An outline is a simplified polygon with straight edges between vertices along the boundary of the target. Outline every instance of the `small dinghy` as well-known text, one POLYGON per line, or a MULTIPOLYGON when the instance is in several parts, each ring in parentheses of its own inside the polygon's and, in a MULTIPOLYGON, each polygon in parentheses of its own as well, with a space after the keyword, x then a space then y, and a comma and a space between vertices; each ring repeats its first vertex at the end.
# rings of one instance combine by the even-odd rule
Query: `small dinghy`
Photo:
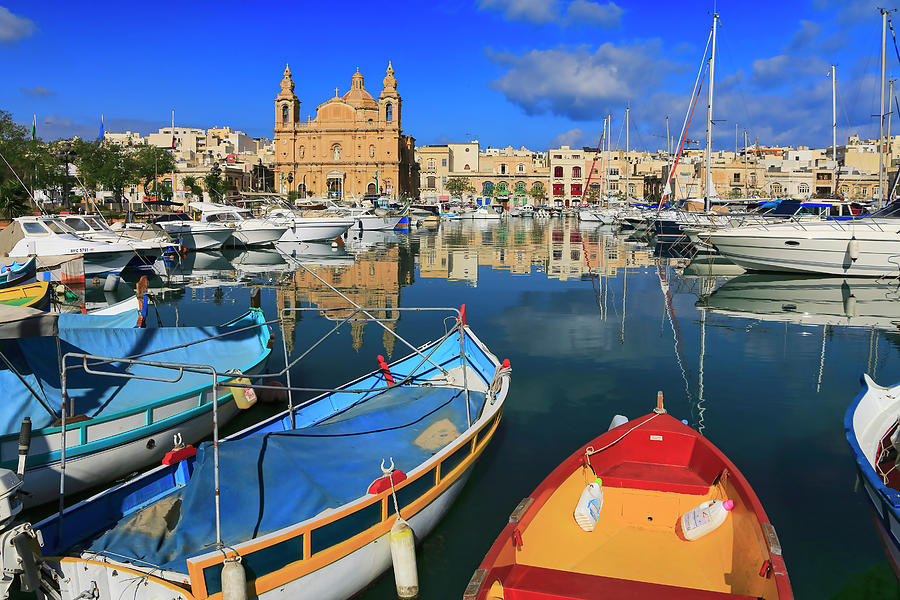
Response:
POLYGON ((862 377, 862 389, 846 412, 844 422, 845 434, 857 464, 858 475, 875 516, 876 527, 884 548, 896 575, 900 579, 900 467, 898 469, 900 441, 900 384, 889 387, 879 386, 865 373, 862 377))
POLYGON ((8 288, 22 284, 35 277, 36 269, 36 261, 35 257, 31 257, 20 262, 16 260, 12 262, 0 266, 0 289, 8 288))
MULTIPOLYGON (((464 311, 454 311, 457 322, 439 338, 389 366, 379 355, 379 369, 215 443, 184 449, 166 464, 84 501, 32 528, 2 530, 1 535, 34 536, 37 529, 44 540, 40 557, 26 544, 0 546, 3 564, 40 565, 39 586, 54 586, 56 599, 75 600, 93 588, 98 598, 164 599, 247 598, 342 600, 354 596, 393 565, 398 588, 406 599, 418 593, 414 541, 424 539, 451 506, 498 427, 510 380, 509 361, 500 362, 464 323, 464 311)), ((0 495, 10 494, 10 483, 0 471, 0 495)), ((23 589, 34 581, 23 571, 23 589)))
POLYGON ((660 401, 656 412, 631 421, 617 416, 609 431, 577 450, 548 476, 517 508, 471 579, 463 597, 467 600, 599 600, 643 598, 668 599, 787 599, 793 597, 776 533, 749 483, 723 453, 693 429, 665 413, 660 401), (711 527, 700 517, 684 526, 682 518, 708 502, 725 505, 721 526, 690 542, 692 526, 711 527), (576 514, 580 501, 591 486, 601 490, 589 532, 576 514))

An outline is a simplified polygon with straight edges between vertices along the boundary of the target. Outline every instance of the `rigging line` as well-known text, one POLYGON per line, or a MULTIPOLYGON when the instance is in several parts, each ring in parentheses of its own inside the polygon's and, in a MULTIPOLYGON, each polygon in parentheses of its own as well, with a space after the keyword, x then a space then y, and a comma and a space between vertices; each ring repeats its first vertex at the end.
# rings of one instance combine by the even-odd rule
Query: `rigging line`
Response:
POLYGON ((683 152, 685 142, 688 129, 697 104, 708 69, 703 72, 699 87, 688 115, 683 129, 674 163, 671 170, 657 210, 658 216, 666 199, 670 183, 673 178, 683 152))
POLYGON ((894 47, 897 58, 900 64, 900 49, 898 49, 897 40, 895 32, 893 26, 891 17, 887 21, 890 29, 894 47))

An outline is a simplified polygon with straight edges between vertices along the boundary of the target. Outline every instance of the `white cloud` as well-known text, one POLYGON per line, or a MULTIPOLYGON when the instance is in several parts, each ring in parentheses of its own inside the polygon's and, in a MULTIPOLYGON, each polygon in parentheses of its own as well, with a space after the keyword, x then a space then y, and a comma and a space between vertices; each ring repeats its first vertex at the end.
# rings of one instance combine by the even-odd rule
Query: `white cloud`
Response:
POLYGON ((521 107, 529 114, 551 113, 579 120, 595 119, 599 115, 618 109, 630 100, 634 101, 654 91, 663 81, 672 68, 673 64, 661 57, 658 43, 617 46, 607 42, 592 52, 586 46, 574 49, 559 48, 546 50, 534 50, 522 55, 508 54, 488 54, 495 63, 510 67, 505 74, 491 83, 491 87, 503 93, 508 100, 521 107))
POLYGON ((7 8, 0 6, 0 43, 10 44, 24 38, 32 35, 37 29, 33 21, 27 18, 19 16, 13 13, 7 8))
POLYGON ((550 144, 550 148, 557 148, 563 145, 573 147, 578 147, 582 145, 586 136, 585 132, 579 128, 573 128, 565 132, 561 133, 554 137, 550 144))
POLYGON ((593 0, 573 0, 564 6, 557 0, 480 0, 479 9, 502 13, 505 20, 538 24, 556 24, 562 26, 592 26, 606 28, 618 28, 621 24, 622 8, 612 1, 603 4, 593 0))
POLYGON ((36 85, 29 88, 20 88, 20 90, 24 95, 34 97, 48 97, 55 96, 56 92, 45 87, 40 85, 36 85))

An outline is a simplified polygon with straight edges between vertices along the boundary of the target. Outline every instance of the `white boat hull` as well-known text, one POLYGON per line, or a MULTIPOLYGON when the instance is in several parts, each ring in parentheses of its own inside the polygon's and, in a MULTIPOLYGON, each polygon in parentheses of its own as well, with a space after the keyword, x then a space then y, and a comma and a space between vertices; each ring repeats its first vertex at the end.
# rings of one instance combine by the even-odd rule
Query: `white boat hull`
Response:
POLYGON ((268 227, 237 227, 233 232, 231 241, 234 245, 253 246, 258 246, 272 244, 279 240, 288 231, 288 227, 281 227, 272 226, 268 227))
POLYGON ((289 227, 283 234, 278 241, 283 242, 302 242, 326 240, 333 240, 344 234, 355 222, 351 220, 338 220, 318 219, 313 218, 300 222, 296 222, 289 227), (320 222, 308 222, 310 221, 322 221, 320 222))
POLYGON ((900 275, 900 236, 897 232, 899 222, 881 222, 877 224, 871 219, 865 224, 849 224, 829 223, 805 226, 797 224, 766 227, 752 227, 712 231, 708 239, 719 252, 737 264, 749 270, 877 277, 900 275), (856 241, 857 257, 853 259, 850 240, 856 241))
POLYGON ((133 252, 91 252, 83 254, 83 259, 85 276, 97 276, 111 274, 117 274, 121 272, 135 256, 133 252))
POLYGON ((184 248, 195 250, 212 250, 221 248, 232 236, 232 231, 225 229, 193 230, 188 228, 180 229, 173 228, 166 231, 184 248))
POLYGON ((380 217, 376 215, 365 215, 356 217, 351 230, 355 230, 372 231, 393 230, 402 218, 402 216, 384 217, 380 217))
MULTIPOLYGON (((354 596, 392 567, 389 534, 385 534, 360 549, 301 578, 291 581, 280 587, 258 596, 267 600, 305 598, 314 598, 318 600, 345 600, 354 596)), ((408 519, 417 541, 421 542, 433 529, 449 509, 461 491, 472 471, 474 464, 429 505, 408 519)))

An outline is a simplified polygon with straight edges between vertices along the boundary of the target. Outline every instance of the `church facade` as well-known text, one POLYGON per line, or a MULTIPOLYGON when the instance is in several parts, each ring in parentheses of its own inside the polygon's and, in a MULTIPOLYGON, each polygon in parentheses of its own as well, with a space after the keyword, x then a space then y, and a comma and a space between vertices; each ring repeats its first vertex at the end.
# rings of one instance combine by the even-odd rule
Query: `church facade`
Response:
POLYGON ((403 134, 401 127, 401 100, 392 66, 389 62, 383 82, 383 89, 377 100, 365 89, 363 76, 358 70, 352 75, 350 89, 340 97, 337 87, 334 96, 316 107, 315 117, 309 116, 303 121, 300 112, 301 101, 294 92, 294 84, 289 67, 285 69, 279 93, 275 99, 275 124, 274 128, 276 187, 283 195, 295 190, 300 197, 326 197, 345 200, 360 199, 367 194, 383 194, 393 198, 418 197, 418 173, 414 157, 415 139, 403 134))

